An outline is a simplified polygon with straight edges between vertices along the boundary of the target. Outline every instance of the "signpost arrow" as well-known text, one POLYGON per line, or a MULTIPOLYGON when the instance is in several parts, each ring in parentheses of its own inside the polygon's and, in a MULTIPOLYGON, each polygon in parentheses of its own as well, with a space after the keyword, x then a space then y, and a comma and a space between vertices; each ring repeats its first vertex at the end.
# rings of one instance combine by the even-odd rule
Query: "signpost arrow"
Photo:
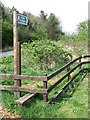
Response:
POLYGON ((28 24, 28 20, 27 16, 21 15, 23 14, 18 13, 18 23, 20 24, 27 25, 28 24))

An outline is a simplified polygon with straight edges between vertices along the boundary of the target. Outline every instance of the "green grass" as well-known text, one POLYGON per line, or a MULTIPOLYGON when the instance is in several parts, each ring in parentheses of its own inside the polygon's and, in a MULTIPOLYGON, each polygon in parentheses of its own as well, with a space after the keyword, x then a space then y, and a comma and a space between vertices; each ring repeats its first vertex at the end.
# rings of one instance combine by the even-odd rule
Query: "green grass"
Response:
MULTIPOLYGON (((46 69, 42 70, 38 70, 34 71, 36 70, 33 71, 33 69, 31 70, 30 71, 28 67, 26 68, 22 65, 23 63, 21 65, 21 74, 24 75, 39 76, 43 76, 45 74, 49 75, 50 74, 56 70, 60 68, 64 65, 66 64, 64 63, 55 65, 57 66, 51 70, 44 70, 46 69)), ((8 56, 10 57, 4 57, 1 59, 0 60, 0 69, 1 73, 7 74, 5 73, 10 74, 14 74, 14 57, 12 56, 8 56)), ((2 79, 0 82, 0 84, 1 84, 5 85, 3 84, 7 85, 10 84, 8 85, 12 85, 15 83, 10 79, 2 79)), ((22 84, 28 84, 28 80, 24 80, 23 79, 22 84)))
MULTIPOLYGON (((17 99, 13 94, 13 92, 7 92, 3 91, 2 94, 2 102, 3 106, 7 108, 8 110, 9 111, 14 113, 15 111, 22 117, 26 119, 27 118, 88 118, 88 80, 86 79, 82 81, 79 86, 74 88, 76 90, 70 95, 69 96, 69 92, 64 92, 58 97, 56 101, 51 104, 47 104, 43 102, 43 96, 40 94, 34 98, 30 100, 22 107, 19 106, 15 104, 14 100, 17 99)), ((53 90, 49 95, 49 99, 55 92, 55 90, 53 90)), ((77 76, 77 79, 80 79, 81 75, 80 74, 78 78, 77 76)), ((58 86, 57 91, 59 88, 58 86)), ((75 85, 75 82, 74 83, 75 85)))
MULTIPOLYGON (((41 94, 33 98, 29 101, 22 107, 18 106, 15 102, 15 100, 18 98, 14 96, 14 92, 12 92, 2 91, 2 105, 7 108, 7 110, 13 113, 16 111, 20 116, 26 119, 27 118, 88 118, 88 82, 89 81, 85 80, 84 81, 80 83, 79 87, 74 87, 74 89, 71 95, 69 95, 70 90, 68 88, 58 97, 56 101, 49 105, 43 102, 43 95, 41 94)), ((0 65, 1 63, 0 69, 2 73, 14 74, 13 61, 13 56, 10 57, 5 57, 0 60, 0 65)), ((51 74, 54 71, 58 69, 64 65, 65 63, 61 64, 58 64, 54 69, 46 71, 47 70, 41 71, 30 71, 26 68, 23 68, 22 66, 22 74, 29 75, 42 75, 45 73, 51 74)), ((48 98, 50 99, 55 93, 56 92, 67 82, 67 77, 64 81, 57 86, 49 93, 48 98)), ((15 84, 14 83, 13 80, 7 79, 2 79, 0 84, 11 85, 15 84)), ((54 78, 58 80, 60 77, 66 73, 67 69, 66 68, 64 72, 62 72, 54 78)), ((73 85, 75 85, 77 81, 81 78, 82 74, 82 73, 74 80, 73 85)), ((22 84, 28 84, 28 81, 23 81, 22 84)), ((44 86, 40 85, 37 85, 37 88, 41 88, 44 86)), ((74 63, 76 64, 71 65, 71 69, 72 68, 78 63, 74 63)), ((29 82, 32 84, 36 84, 36 82, 29 82)), ((51 83, 49 83, 48 86, 49 88, 51 85, 51 83)), ((74 74, 76 73, 78 69, 76 69, 74 74)), ((26 94, 23 91, 22 95, 26 94)), ((71 83, 70 88, 72 88, 72 84, 71 83)), ((53 79, 49 80, 52 81, 52 80, 53 79)))

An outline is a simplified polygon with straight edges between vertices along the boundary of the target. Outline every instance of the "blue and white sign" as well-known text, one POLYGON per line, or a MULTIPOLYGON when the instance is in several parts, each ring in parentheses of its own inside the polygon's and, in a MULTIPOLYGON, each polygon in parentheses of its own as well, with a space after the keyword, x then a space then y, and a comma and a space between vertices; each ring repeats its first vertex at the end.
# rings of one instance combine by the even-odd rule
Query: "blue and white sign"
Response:
POLYGON ((21 15, 23 14, 18 13, 18 23, 20 24, 27 25, 28 24, 28 20, 27 16, 21 15))

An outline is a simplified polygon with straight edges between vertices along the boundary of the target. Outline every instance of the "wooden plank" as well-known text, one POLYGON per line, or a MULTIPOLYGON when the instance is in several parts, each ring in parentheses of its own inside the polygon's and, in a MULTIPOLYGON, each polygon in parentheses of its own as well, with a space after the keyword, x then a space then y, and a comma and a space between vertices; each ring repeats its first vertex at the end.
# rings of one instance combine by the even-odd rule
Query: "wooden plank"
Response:
POLYGON ((80 62, 83 64, 81 65, 86 64, 90 63, 90 61, 86 61, 84 62, 80 62))
MULTIPOLYGON (((23 75, 19 75, 5 74, 0 74, 0 78, 7 78, 14 79, 19 80, 17 79, 26 80, 36 80, 37 81, 38 80, 43 81, 47 81, 47 78, 49 80, 50 79, 54 76, 53 75, 45 76, 29 76, 23 75)), ((82 62, 78 65, 90 63, 90 61, 85 61, 87 62, 82 62)))
POLYGON ((7 78, 14 79, 14 75, 10 74, 0 74, 0 78, 7 78))
POLYGON ((81 70, 90 70, 90 68, 84 68, 81 70))
POLYGON ((47 89, 34 89, 26 88, 15 86, 10 86, 2 85, 4 86, 0 85, 0 90, 8 90, 12 91, 13 90, 17 92, 18 91, 26 92, 33 93, 47 93, 47 89))
POLYGON ((6 74, 0 74, 0 78, 7 78, 14 79, 19 80, 17 79, 24 80, 33 80, 37 81, 38 80, 43 81, 47 81, 47 76, 30 76, 22 75, 18 75, 6 74))
POLYGON ((54 84, 48 89, 48 93, 55 87, 63 80, 71 73, 83 63, 80 63, 68 72, 61 78, 54 84))
POLYGON ((80 70, 75 74, 77 75, 74 75, 72 79, 67 82, 61 89, 62 90, 60 90, 47 102, 48 104, 55 100, 66 88, 73 80, 77 77, 82 70, 80 70))
POLYGON ((85 58, 90 57, 90 54, 86 55, 83 55, 80 57, 85 58))
POLYGON ((47 76, 47 80, 49 80, 60 73, 61 72, 69 66, 81 58, 82 57, 79 57, 70 62, 65 65, 51 74, 47 76))
POLYGON ((79 74, 82 70, 79 70, 71 79, 71 80, 66 83, 62 88, 63 90, 75 79, 79 74))
POLYGON ((27 94, 15 101, 16 103, 22 105, 30 99, 38 93, 33 93, 35 94, 27 94))
POLYGON ((54 101, 63 91, 64 90, 59 90, 50 100, 49 99, 47 103, 49 104, 53 102, 51 101, 54 101))

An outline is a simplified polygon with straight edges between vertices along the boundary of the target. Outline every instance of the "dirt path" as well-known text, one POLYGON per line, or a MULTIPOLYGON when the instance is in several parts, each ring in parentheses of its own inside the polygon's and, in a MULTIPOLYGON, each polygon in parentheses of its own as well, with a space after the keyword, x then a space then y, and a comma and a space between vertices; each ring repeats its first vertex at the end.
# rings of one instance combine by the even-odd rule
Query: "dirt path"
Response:
POLYGON ((3 118, 20 118, 19 115, 18 116, 16 112, 12 114, 13 113, 8 112, 8 110, 7 109, 2 107, 1 102, 0 105, 0 120, 3 118))
POLYGON ((4 118, 3 117, 3 115, 2 106, 0 102, 0 119, 4 118))

